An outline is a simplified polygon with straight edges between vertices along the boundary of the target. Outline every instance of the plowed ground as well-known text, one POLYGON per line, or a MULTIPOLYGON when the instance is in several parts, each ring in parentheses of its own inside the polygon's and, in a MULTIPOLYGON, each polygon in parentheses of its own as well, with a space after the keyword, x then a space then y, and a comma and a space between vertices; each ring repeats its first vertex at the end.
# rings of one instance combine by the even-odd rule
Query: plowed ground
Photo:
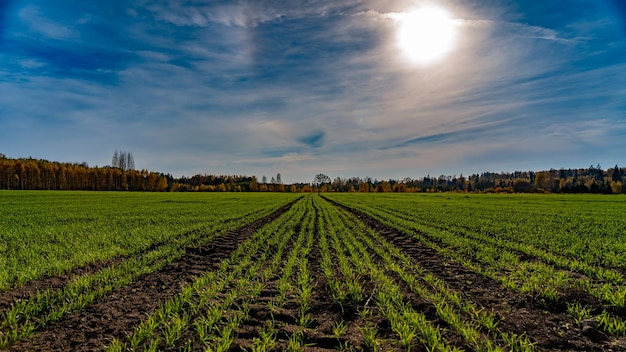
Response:
MULTIPOLYGON (((114 339, 123 339, 161 303, 172 297, 199 275, 214 269, 257 230, 276 219, 291 207, 292 202, 272 214, 245 227, 218 237, 200 248, 189 248, 183 257, 155 273, 146 275, 129 285, 117 290, 83 309, 41 329, 30 339, 18 342, 9 347, 8 351, 100 351, 114 339)), ((505 289, 496 282, 470 271, 459 264, 442 259, 436 252, 404 234, 379 222, 363 213, 335 203, 375 230, 396 246, 400 248, 422 267, 444 281, 451 289, 462 293, 463 297, 496 314, 500 321, 498 326, 501 330, 528 336, 539 350, 552 351, 617 351, 626 349, 600 335, 582 335, 581 328, 562 307, 550 306, 541 301, 505 289)), ((254 339, 259 337, 259 329, 270 319, 276 320, 278 342, 274 350, 287 350, 289 337, 298 331, 303 333, 307 351, 337 350, 349 344, 360 350, 364 348, 363 334, 359 327, 368 322, 374 322, 378 330, 378 338, 384 342, 382 350, 401 350, 388 322, 372 308, 372 315, 365 317, 358 313, 361 308, 372 304, 368 296, 361 302, 340 306, 333 302, 331 294, 321 273, 319 249, 314 248, 309 255, 309 268, 314 284, 310 313, 313 320, 304 329, 297 323, 298 305, 289 301, 280 308, 270 309, 269 303, 279 294, 278 277, 268 280, 262 293, 250 307, 250 317, 236 331, 236 337, 229 351, 250 350, 254 345, 254 339), (333 328, 340 321, 347 322, 346 332, 340 336, 333 334, 333 328)), ((14 290, 0 293, 0 311, 17 300, 25 298, 38 290, 61 287, 75 275, 100 270, 125 258, 117 258, 107 262, 93 264, 76 270, 66 275, 41 279, 14 290)), ((414 307, 438 324, 436 314, 429 304, 407 290, 404 294, 414 307)), ((195 350, 203 350, 202 344, 191 334, 182 339, 195 350)), ((467 348, 459 337, 450 333, 452 344, 467 348)), ((365 280, 363 284, 367 293, 373 289, 374 284, 365 280)))

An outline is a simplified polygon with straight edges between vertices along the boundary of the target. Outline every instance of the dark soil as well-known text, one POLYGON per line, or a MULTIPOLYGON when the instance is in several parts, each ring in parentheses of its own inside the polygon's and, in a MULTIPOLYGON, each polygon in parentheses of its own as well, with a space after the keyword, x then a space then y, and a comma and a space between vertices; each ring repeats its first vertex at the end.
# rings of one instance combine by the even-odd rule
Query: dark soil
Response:
MULTIPOLYGON (((397 338, 386 323, 388 329, 381 329, 380 326, 385 326, 385 320, 376 310, 372 310, 372 315, 368 317, 359 316, 359 312, 365 305, 367 297, 363 302, 345 302, 342 306, 334 302, 320 267, 320 254, 319 247, 314 247, 308 257, 309 273, 313 281, 312 296, 309 301, 311 321, 306 327, 300 326, 298 320, 300 309, 299 303, 294 300, 289 300, 280 307, 270 311, 269 302, 276 299, 279 295, 279 277, 267 281, 262 294, 255 304, 251 306, 250 319, 242 324, 237 331, 237 337, 228 351, 236 352, 250 350, 254 345, 254 338, 259 337, 258 328, 266 325, 268 320, 274 320, 277 334, 277 339, 274 350, 281 351, 288 349, 289 338, 300 333, 303 338, 304 350, 310 352, 336 351, 347 345, 362 349, 364 344, 362 334, 358 327, 364 326, 366 321, 378 327, 377 339, 389 341, 383 346, 385 351, 401 351, 399 347, 390 342, 397 338), (342 322, 348 325, 345 333, 335 337, 333 327, 342 322)), ((374 285, 365 278, 363 283, 368 292, 372 290, 374 285)))
MULTIPOLYGON (((214 269, 257 230, 276 219, 293 205, 295 200, 266 217, 238 230, 227 233, 198 248, 189 248, 184 256, 155 273, 149 274, 93 303, 81 311, 67 316, 61 320, 46 326, 31 339, 19 342, 9 347, 9 351, 99 351, 114 339, 124 340, 141 322, 163 302, 175 295, 197 276, 214 269)), ((584 335, 581 327, 567 313, 564 305, 551 303, 505 289, 497 282, 469 270, 458 263, 446 260, 438 253, 417 240, 362 213, 329 200, 332 203, 347 210, 399 248, 423 268, 445 281, 449 287, 499 318, 499 330, 526 336, 542 351, 626 351, 624 340, 609 340, 600 333, 584 335)), ((286 350, 288 339, 295 334, 302 334, 307 351, 336 351, 347 345, 353 346, 360 350, 366 350, 361 327, 372 324, 377 330, 377 335, 383 351, 402 351, 389 323, 376 308, 369 296, 375 289, 375 284, 365 276, 362 281, 367 293, 362 302, 346 302, 341 306, 333 301, 320 267, 321 258, 318 245, 308 255, 309 270, 314 286, 309 313, 312 319, 307 327, 298 326, 299 306, 296 300, 289 300, 280 307, 270 311, 270 302, 276 300, 279 294, 279 275, 267 281, 260 296, 250 304, 250 317, 236 331, 236 338, 229 351, 251 350, 262 327, 272 318, 276 321, 277 343, 276 350, 286 350), (346 333, 335 337, 332 328, 340 321, 347 323, 346 333), (367 317, 359 313, 365 305, 373 309, 367 317)), ((30 282, 26 287, 0 293, 0 309, 15 301, 41 289, 61 287, 76 275, 93 272, 120 262, 125 258, 118 258, 106 262, 91 264, 62 276, 46 278, 30 282)), ((424 314, 435 324, 441 324, 431 303, 409 292, 404 286, 405 299, 417 310, 424 314)), ((577 292, 570 292, 566 297, 568 301, 580 301, 591 305, 600 304, 577 292)), ((450 331, 445 337, 454 345, 469 349, 460 338, 450 331)), ((202 344, 191 341, 195 350, 202 350, 202 344)), ((316 219, 314 232, 318 235, 319 219, 316 219)), ((181 343, 195 339, 191 333, 181 343)), ((290 253, 292 242, 284 252, 290 253)), ((417 345, 415 351, 422 351, 417 345)))
MULTIPOLYGON (((0 311, 9 307, 13 302, 26 299, 38 292, 44 292, 48 290, 56 290, 62 288, 74 279, 81 276, 91 274, 99 271, 103 269, 117 265, 122 262, 133 257, 138 257, 145 253, 170 244, 178 240, 180 237, 175 237, 166 240, 154 243, 141 251, 127 256, 120 256, 90 263, 75 268, 65 273, 57 275, 50 275, 29 281, 23 285, 4 291, 0 292, 0 311)), ((241 218, 237 218, 226 221, 228 222, 237 221, 241 218)), ((179 235, 183 237, 189 235, 190 233, 179 235)))
MULTIPOLYGON (((583 336, 581 326, 567 313, 565 304, 557 304, 537 299, 528 295, 520 294, 505 288, 496 281, 476 273, 458 263, 446 260, 434 250, 424 245, 414 238, 382 223, 364 213, 327 199, 331 203, 350 212, 367 225, 381 234, 389 241, 400 248, 420 266, 446 282, 451 289, 462 294, 464 298, 476 303, 488 311, 493 312, 500 320, 498 326, 500 330, 527 336, 539 350, 548 351, 626 351, 626 342, 622 340, 610 340, 600 332, 583 336)), ((571 292, 566 295, 569 301, 581 301, 587 304, 599 305, 601 304, 583 292, 571 292)))
MULTIPOLYGON (((260 228, 276 219, 294 205, 297 200, 280 208, 269 215, 235 231, 230 232, 216 238, 201 247, 188 249, 182 258, 169 264, 157 272, 146 275, 81 310, 45 327, 29 340, 20 341, 9 347, 7 351, 101 351, 112 339, 124 339, 127 334, 133 331, 134 326, 138 324, 163 302, 172 297, 197 276, 214 269, 220 261, 229 257, 234 250, 260 228)), ((44 278, 41 285, 49 285, 51 281, 58 286, 69 279, 64 277, 47 282, 44 278)))
MULTIPOLYGON (((267 281, 261 296, 251 308, 250 319, 242 324, 237 331, 237 337, 231 346, 230 351, 237 351, 250 350, 254 345, 254 338, 259 336, 258 328, 266 325, 268 320, 274 320, 277 336, 275 350, 287 350, 289 338, 295 334, 301 334, 306 347, 306 351, 337 351, 342 343, 348 341, 354 345, 360 345, 360 334, 346 334, 340 337, 333 336, 332 328, 336 323, 345 319, 340 307, 333 302, 325 280, 321 274, 319 248, 315 246, 308 256, 309 273, 313 281, 313 287, 309 313, 312 321, 306 327, 300 326, 298 320, 300 308, 299 303, 294 300, 288 300, 278 308, 270 309, 269 302, 276 300, 279 295, 279 275, 267 281)), ((292 249, 295 242, 291 241, 285 249, 285 258, 292 249)), ((319 223, 316 218, 314 226, 314 233, 318 234, 317 227, 319 223)), ((299 226, 295 232, 299 232, 299 226)))
POLYGON ((62 288, 66 285, 73 279, 80 276, 97 272, 104 268, 114 266, 124 261, 128 257, 121 256, 106 260, 90 263, 80 267, 75 268, 65 274, 49 276, 45 276, 41 278, 30 281, 23 285, 6 291, 0 292, 0 312, 11 306, 12 303, 20 300, 27 299, 38 292, 43 292, 47 290, 54 290, 62 288))

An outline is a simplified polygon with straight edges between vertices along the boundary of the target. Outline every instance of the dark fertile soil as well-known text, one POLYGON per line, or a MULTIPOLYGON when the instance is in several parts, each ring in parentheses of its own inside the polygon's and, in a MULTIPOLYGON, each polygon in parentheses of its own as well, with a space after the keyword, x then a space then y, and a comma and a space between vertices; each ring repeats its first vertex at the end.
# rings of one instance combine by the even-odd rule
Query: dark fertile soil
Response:
MULTIPOLYGON (((198 248, 189 248, 183 257, 155 273, 149 274, 97 301, 82 310, 45 327, 29 340, 21 341, 9 347, 8 351, 101 351, 112 339, 124 339, 143 320, 163 302, 175 295, 196 277, 216 267, 257 230, 276 219, 293 205, 295 200, 266 217, 238 230, 227 233, 198 248)), ((333 204, 350 212, 393 244, 401 249, 420 266, 446 282, 450 288, 498 317, 500 330, 526 336, 542 351, 626 351, 624 340, 612 340, 598 332, 583 335, 582 328, 567 312, 564 305, 553 304, 508 290, 497 282, 474 272, 455 262, 449 261, 414 238, 382 223, 363 213, 327 199, 333 204)), ((335 351, 347 346, 355 346, 358 350, 365 349, 362 327, 368 325, 375 327, 383 351, 402 351, 388 321, 380 314, 368 296, 376 287, 366 276, 361 279, 367 293, 362 302, 347 302, 341 306, 333 301, 320 267, 321 258, 318 245, 314 244, 308 258, 309 269, 314 285, 310 306, 311 323, 305 327, 298 325, 299 305, 295 299, 289 300, 277 308, 270 309, 269 302, 275 301, 279 293, 279 275, 267 281, 260 296, 250 306, 250 318, 239 327, 230 351, 250 350, 261 329, 273 318, 276 323, 277 341, 276 350, 286 350, 289 338, 296 334, 302 334, 307 351, 335 351), (333 327, 343 320, 347 325, 346 332, 340 336, 333 335, 333 327), (365 305, 372 308, 368 316, 359 314, 365 305)), ((38 290, 62 287, 76 275, 97 271, 120 262, 126 258, 117 258, 110 261, 88 265, 65 275, 33 281, 23 287, 0 293, 0 311, 18 299, 25 298, 38 290)), ((415 310, 422 312, 435 324, 439 324, 437 316, 431 303, 411 293, 403 286, 405 298, 415 310)), ((444 336, 455 345, 466 348, 462 339, 449 330, 450 336, 444 336)), ((587 302, 588 298, 572 292, 565 299, 593 304, 599 302, 587 302)), ((192 341, 195 350, 202 350, 202 344, 192 341)), ((314 233, 318 236, 319 219, 316 219, 314 233)))
MULTIPOLYGON (((45 327, 29 340, 20 341, 9 347, 7 351, 94 351, 101 350, 115 338, 122 339, 151 312, 162 302, 168 299, 180 291, 181 287, 191 282, 193 278, 212 269, 221 261, 226 258, 243 242, 259 229, 277 218, 294 204, 297 200, 282 207, 269 215, 235 231, 227 233, 198 248, 189 248, 181 259, 171 263, 157 272, 146 275, 81 310, 45 327)), ((61 285, 67 281, 68 277, 42 279, 36 283, 46 287, 61 285)), ((84 269, 93 271, 103 267, 103 265, 96 265, 84 269)), ((9 291, 2 294, 7 297, 19 295, 9 291)), ((37 286, 33 283, 29 287, 37 286)))
MULTIPOLYGON (((362 212, 327 199, 331 203, 350 212, 363 222, 381 234, 389 241, 401 249, 425 270, 445 281, 448 287, 462 294, 465 298, 478 304, 488 311, 495 313, 499 320, 498 326, 500 330, 528 336, 538 349, 544 351, 626 351, 626 341, 610 339, 597 330, 587 334, 582 334, 582 327, 566 311, 566 305, 546 302, 527 295, 520 294, 505 288, 496 281, 476 273, 458 263, 446 260, 434 250, 427 247, 414 238, 382 223, 362 212)), ((598 302, 589 302, 590 298, 584 293, 570 292, 567 297, 576 301, 578 297, 587 303, 601 304, 598 302)))

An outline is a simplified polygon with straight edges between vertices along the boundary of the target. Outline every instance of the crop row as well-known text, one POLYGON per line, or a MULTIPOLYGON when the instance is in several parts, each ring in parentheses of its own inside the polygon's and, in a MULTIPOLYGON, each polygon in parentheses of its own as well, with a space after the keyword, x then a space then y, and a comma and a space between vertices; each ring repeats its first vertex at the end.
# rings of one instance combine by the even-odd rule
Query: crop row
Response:
MULTIPOLYGON (((314 218, 308 214, 306 201, 300 201, 278 219, 257 232, 220 264, 218 270, 206 272, 174 297, 166 302, 135 329, 126 341, 115 340, 107 347, 107 351, 140 350, 152 351, 168 349, 227 351, 235 341, 237 329, 251 318, 250 309, 259 305, 261 296, 269 281, 275 281, 275 296, 265 304, 272 313, 288 302, 294 300, 300 303, 299 323, 307 325, 307 305, 311 290, 305 258, 312 245, 311 228, 314 218)), ((253 350, 268 350, 277 346, 277 324, 272 318, 258 328, 258 337, 254 338, 252 344, 253 350)), ((289 347, 302 342, 301 336, 289 339, 289 347)))
MULTIPOLYGON (((378 309, 390 323, 401 346, 409 349, 414 338, 428 350, 457 350, 462 346, 479 351, 498 351, 502 350, 521 351, 533 350, 532 345, 525 337, 499 330, 497 318, 479 306, 462 298, 460 294, 448 288, 444 282, 430 274, 409 258, 402 251, 385 240, 382 236, 359 221, 355 221, 354 216, 325 203, 323 205, 325 224, 333 244, 334 251, 331 255, 336 256, 341 264, 343 257, 348 257, 360 277, 368 277, 368 281, 376 284, 367 295, 375 302, 378 309), (425 306, 417 310, 408 298, 407 290, 424 302, 425 306), (431 317, 422 313, 430 311, 429 307, 433 307, 436 314, 431 317), (451 345, 448 340, 457 341, 457 346, 451 345)), ((351 277, 350 270, 340 269, 344 277, 351 277)), ((372 346, 375 350, 384 343, 375 341, 372 346)), ((365 297, 357 294, 351 295, 359 300, 365 297)), ((348 289, 348 293, 360 290, 348 289)), ((340 283, 334 284, 330 286, 340 286, 340 283)), ((340 265, 342 269, 349 265, 340 265)), ((347 280, 348 288, 351 280, 347 280)))
MULTIPOLYGON (((605 267, 592 260, 585 261, 583 256, 574 257, 566 254, 549 251, 550 244, 557 236, 562 241, 580 246, 580 242, 592 243, 604 241, 604 237, 595 238, 581 234, 568 236, 551 234, 549 225, 534 223, 540 230, 523 227, 513 232, 515 226, 521 224, 520 217, 532 217, 534 213, 527 207, 521 207, 522 211, 517 215, 502 213, 495 201, 489 209, 492 213, 501 213, 500 218, 491 218, 493 222, 499 221, 497 226, 470 215, 474 212, 456 208, 452 211, 447 211, 444 203, 431 203, 432 207, 441 210, 440 214, 430 211, 420 212, 428 205, 419 203, 430 200, 426 198, 390 197, 380 198, 376 201, 362 202, 359 197, 333 195, 332 199, 362 211, 380 221, 418 239, 422 243, 436 250, 442 255, 461 263, 478 273, 498 281, 505 287, 551 302, 567 304, 569 311, 576 320, 595 318, 605 333, 614 336, 626 335, 626 325, 624 318, 626 299, 626 287, 621 270, 605 267), (573 290, 584 293, 604 304, 602 308, 587 306, 576 299, 568 299, 568 294, 573 290), (535 235, 525 237, 526 232, 544 233, 544 243, 535 235), (509 235, 495 232, 505 227, 509 229, 509 235), (458 223, 454 224, 447 218, 449 214, 458 223)), ((588 251, 601 245, 590 245, 588 251)), ((599 257, 596 253, 587 257, 599 257)), ((538 218, 542 218, 541 214, 536 214, 538 218)), ((554 229, 555 234, 561 230, 554 229)))
POLYGON ((215 211, 205 208, 204 212, 205 216, 203 226, 195 226, 192 231, 188 228, 160 244, 153 244, 145 250, 136 250, 120 262, 93 272, 75 275, 68 280, 65 286, 35 292, 25 299, 15 300, 0 313, 0 348, 30 337, 38 330, 69 314, 80 310, 99 299, 147 274, 160 270, 173 261, 182 257, 189 248, 197 247, 227 232, 265 216, 281 204, 279 199, 274 199, 270 202, 263 202, 255 211, 237 212, 236 202, 230 199, 231 209, 224 207, 215 211), (212 212, 218 216, 211 216, 212 212), (241 218, 242 213, 246 218, 241 218))
POLYGON ((192 233, 201 234, 208 233, 225 223, 232 228, 242 226, 268 214, 274 209, 298 196, 291 194, 275 194, 268 196, 253 194, 243 197, 232 194, 194 196, 157 193, 29 192, 1 191, 0 196, 0 292, 13 288, 45 276, 65 274, 78 267, 116 257, 131 256, 163 243, 175 241, 192 233))
MULTIPOLYGON (((107 341, 106 351, 302 351, 310 347, 348 351, 417 350, 440 351, 535 351, 534 342, 521 331, 509 331, 511 324, 500 324, 498 311, 483 306, 471 297, 452 288, 449 283, 422 266, 420 261, 376 229, 370 227, 351 212, 316 194, 310 194, 297 201, 279 217, 274 216, 242 241, 232 243, 225 255, 199 255, 205 262, 201 271, 180 284, 172 296, 168 296, 138 324, 107 341)), ((28 338, 51 323, 80 310, 120 288, 159 270, 189 253, 188 249, 221 239, 227 242, 236 227, 264 217, 292 197, 266 199, 257 206, 243 209, 232 206, 230 216, 216 218, 208 217, 175 236, 134 252, 118 263, 94 272, 75 276, 63 287, 40 292, 24 300, 17 300, 2 312, 0 324, 0 348, 28 338)), ((446 229, 439 223, 413 213, 412 198, 404 203, 402 198, 365 198, 327 194, 329 198, 359 210, 407 235, 434 249, 438 253, 499 282, 504 286, 550 300, 563 300, 560 290, 570 287, 586 288, 580 282, 589 281, 588 293, 598 289, 598 283, 583 275, 569 276, 564 286, 557 286, 560 275, 568 275, 566 271, 551 265, 548 259, 536 257, 513 246, 513 241, 470 231, 471 225, 446 229), (552 297, 548 288, 552 287, 556 292, 552 297)), ((596 312, 579 302, 571 301, 570 312, 579 320, 595 315, 605 333, 618 335, 622 317, 619 307, 596 312)), ((605 281, 612 291, 621 285, 617 282, 605 281)), ((537 246, 535 250, 550 253, 545 247, 537 246)), ((177 198, 191 202, 204 198, 177 198)), ((252 203, 254 195, 244 201, 252 203)))
POLYGON ((155 311, 124 340, 115 340, 107 347, 107 351, 197 350, 222 351, 241 349, 256 351, 284 350, 297 351, 320 344, 340 350, 426 349, 430 351, 460 351, 465 348, 478 351, 530 351, 535 348, 526 337, 499 330, 496 316, 450 289, 443 281, 427 273, 399 249, 347 212, 336 207, 315 194, 298 203, 278 219, 259 230, 216 269, 205 273, 155 311), (322 328, 324 318, 332 315, 332 327, 322 328))

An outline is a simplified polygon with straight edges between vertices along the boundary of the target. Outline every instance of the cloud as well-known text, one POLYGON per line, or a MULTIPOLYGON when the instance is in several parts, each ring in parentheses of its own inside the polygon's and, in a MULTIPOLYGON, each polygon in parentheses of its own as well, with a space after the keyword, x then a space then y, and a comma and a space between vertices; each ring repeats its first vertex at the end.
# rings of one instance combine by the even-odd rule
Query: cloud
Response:
MULTIPOLYGON (((558 31, 554 29, 520 23, 502 21, 498 21, 486 19, 476 19, 454 18, 454 22, 460 26, 483 28, 493 28, 497 27, 506 29, 517 35, 530 38, 541 39, 556 41, 568 44, 573 44, 581 42, 584 38, 564 38, 558 31)), ((395 23, 407 17, 408 12, 379 12, 371 9, 353 14, 353 16, 365 16, 377 21, 391 21, 395 23)))
POLYGON ((179 26, 190 26, 205 27, 211 24, 218 24, 232 27, 253 28, 261 24, 276 21, 299 19, 312 16, 325 16, 330 13, 336 12, 349 6, 352 2, 317 1, 313 2, 301 0, 290 2, 288 6, 281 5, 277 7, 276 2, 267 0, 250 2, 242 1, 189 4, 174 0, 163 0, 143 4, 155 17, 179 26))
POLYGON ((78 33, 77 33, 69 27, 52 20, 44 16, 38 6, 30 5, 21 9, 18 15, 20 19, 30 27, 30 29, 48 38, 53 39, 65 40, 70 39, 75 39, 79 37, 78 33))
POLYGON ((4 154, 14 156, 30 155, 55 160, 87 161, 91 165, 108 163, 115 148, 133 151, 138 167, 180 175, 200 173, 267 175, 281 172, 286 182, 307 181, 320 172, 331 176, 416 177, 432 174, 563 166, 596 163, 618 155, 608 142, 625 136, 626 124, 623 119, 626 65, 622 46, 605 46, 595 28, 580 29, 569 20, 553 27, 527 24, 512 16, 499 18, 457 10, 460 26, 459 46, 437 65, 421 70, 402 59, 393 42, 395 23, 391 15, 404 11, 398 3, 306 1, 278 5, 274 2, 183 2, 171 0, 97 5, 70 15, 55 12, 43 5, 25 12, 31 20, 44 14, 53 25, 36 31, 31 23, 24 20, 30 30, 50 40, 41 40, 10 32, 11 47, 0 56, 0 122, 8 128, 0 130, 0 139, 10 141, 4 154), (80 41, 71 39, 78 29, 80 41))
POLYGON ((255 165, 264 166, 268 164, 278 164, 280 165, 290 163, 305 162, 317 159, 316 157, 310 154, 290 153, 286 153, 286 154, 274 157, 262 158, 247 159, 235 160, 234 162, 235 164, 250 165, 255 165))

